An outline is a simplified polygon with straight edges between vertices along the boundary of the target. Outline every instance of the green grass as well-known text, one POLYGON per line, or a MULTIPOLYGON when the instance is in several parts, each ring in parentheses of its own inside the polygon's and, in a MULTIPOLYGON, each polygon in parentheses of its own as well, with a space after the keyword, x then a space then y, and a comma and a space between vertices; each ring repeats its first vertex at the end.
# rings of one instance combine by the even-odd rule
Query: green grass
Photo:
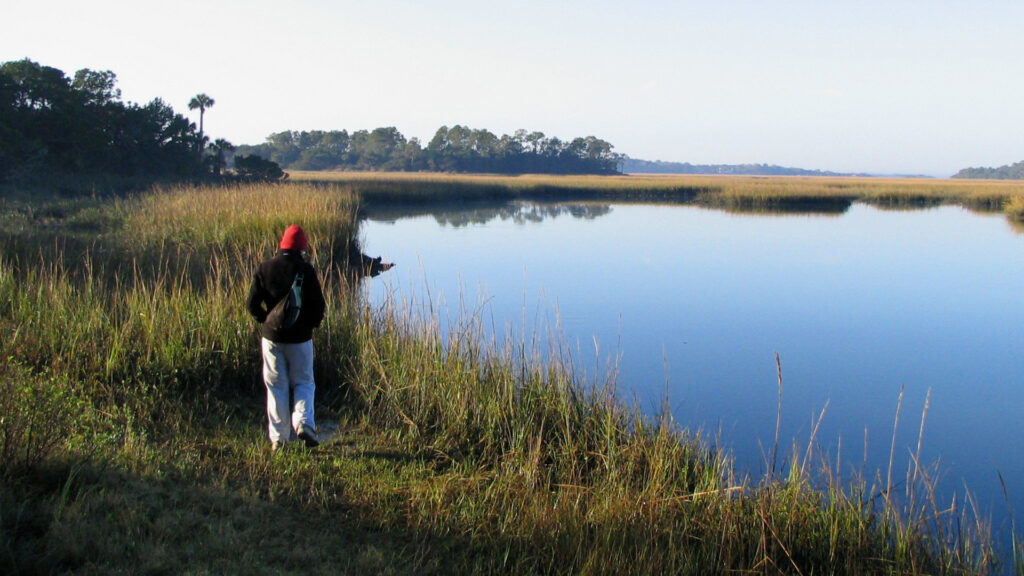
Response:
POLYGON ((809 446, 784 459, 786 472, 760 478, 742 476, 698 434, 679 428, 667 414, 647 416, 617 400, 613 382, 580 382, 556 341, 546 351, 520 340, 499 349, 484 342, 479 318, 465 317, 446 335, 429 310, 367 309, 344 278, 343 259, 357 243, 356 203, 366 184, 352 183, 163 189, 121 200, 19 200, 4 204, 0 272, 0 333, 7 358, 0 372, 0 449, 5 457, 0 490, 0 571, 7 573, 310 573, 384 574, 521 573, 985 574, 995 567, 986 525, 966 510, 934 502, 931 475, 918 467, 897 499, 880 479, 845 480, 809 446), (294 221, 306 227, 317 268, 323 272, 329 312, 316 336, 319 420, 338 423, 338 435, 313 452, 296 447, 272 455, 266 441, 257 329, 243 308, 252 266, 271 253, 284 226, 294 221))

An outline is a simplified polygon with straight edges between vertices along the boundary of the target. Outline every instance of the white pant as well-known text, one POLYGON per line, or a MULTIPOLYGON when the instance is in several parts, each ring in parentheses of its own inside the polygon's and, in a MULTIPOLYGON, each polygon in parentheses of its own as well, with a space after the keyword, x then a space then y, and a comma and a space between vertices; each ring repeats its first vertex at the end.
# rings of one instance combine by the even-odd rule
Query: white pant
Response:
POLYGON ((269 437, 272 442, 287 441, 291 438, 291 431, 301 425, 315 430, 314 411, 315 385, 313 371, 313 344, 312 339, 302 343, 277 343, 262 338, 263 372, 264 381, 267 388, 267 411, 269 423, 269 437), (294 394, 294 403, 290 402, 290 394, 294 394), (290 424, 287 416, 291 412, 290 424))

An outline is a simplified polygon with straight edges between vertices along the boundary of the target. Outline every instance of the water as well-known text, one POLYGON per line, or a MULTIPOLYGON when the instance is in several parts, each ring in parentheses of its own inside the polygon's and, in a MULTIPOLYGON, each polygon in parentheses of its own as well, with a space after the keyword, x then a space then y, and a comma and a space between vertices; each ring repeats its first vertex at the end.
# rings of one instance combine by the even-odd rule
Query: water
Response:
POLYGON ((756 475, 767 469, 774 437, 778 397, 775 353, 781 356, 783 375, 781 453, 788 456, 793 442, 805 448, 820 413, 825 412, 815 438, 820 451, 845 474, 886 475, 901 388, 904 395, 896 439, 894 479, 902 479, 916 445, 928 394, 921 461, 940 465, 939 494, 946 502, 967 486, 1000 534, 1009 532, 1007 509, 997 472, 1005 479, 1014 509, 1024 510, 1024 417, 1024 241, 1001 215, 980 215, 955 207, 889 212, 856 203, 843 214, 740 215, 685 206, 621 205, 551 206, 513 205, 373 215, 361 228, 366 252, 397 263, 397 268, 367 284, 371 302, 408 299, 445 304, 454 316, 459 307, 482 313, 500 337, 507 325, 519 333, 548 332, 552 325, 595 379, 617 366, 621 396, 654 413, 666 397, 675 419, 691 429, 703 429, 734 455, 739 468, 756 475))

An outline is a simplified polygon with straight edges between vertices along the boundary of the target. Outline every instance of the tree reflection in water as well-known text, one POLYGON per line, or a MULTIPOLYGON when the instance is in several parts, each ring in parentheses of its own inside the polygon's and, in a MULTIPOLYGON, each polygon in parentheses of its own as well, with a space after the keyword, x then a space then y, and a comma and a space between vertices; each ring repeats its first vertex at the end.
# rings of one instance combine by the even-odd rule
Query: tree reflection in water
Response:
POLYGON ((432 204, 428 206, 385 206, 363 210, 365 218, 378 222, 393 222, 400 219, 424 216, 432 216, 440 225, 458 228, 473 225, 484 225, 496 220, 511 221, 517 224, 539 223, 545 220, 562 216, 568 216, 579 219, 592 220, 611 213, 611 206, 607 204, 593 204, 581 203, 565 204, 522 202, 505 202, 501 203, 470 203, 432 204))

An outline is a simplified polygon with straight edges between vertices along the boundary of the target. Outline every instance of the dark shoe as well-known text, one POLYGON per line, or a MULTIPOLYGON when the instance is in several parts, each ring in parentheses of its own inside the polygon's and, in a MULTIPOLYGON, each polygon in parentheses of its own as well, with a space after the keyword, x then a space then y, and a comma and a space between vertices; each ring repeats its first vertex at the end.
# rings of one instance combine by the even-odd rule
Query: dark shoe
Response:
POLYGON ((273 441, 271 445, 271 448, 272 452, 277 452, 283 450, 285 446, 285 442, 279 440, 277 441, 273 441))
POLYGON ((318 446, 319 442, 315 430, 304 425, 299 425, 297 437, 304 441, 307 448, 313 448, 318 446))

